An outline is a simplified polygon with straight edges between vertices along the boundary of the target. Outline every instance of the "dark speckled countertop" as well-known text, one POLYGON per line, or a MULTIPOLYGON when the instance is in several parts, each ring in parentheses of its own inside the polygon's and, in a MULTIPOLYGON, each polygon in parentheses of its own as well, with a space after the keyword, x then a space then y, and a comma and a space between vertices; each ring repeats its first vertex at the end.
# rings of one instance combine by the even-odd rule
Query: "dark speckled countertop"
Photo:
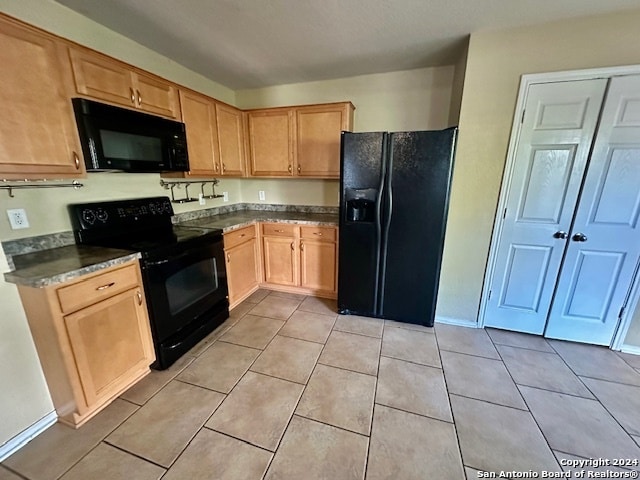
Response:
POLYGON ((180 226, 186 226, 206 228, 220 228, 226 233, 251 224, 255 222, 273 222, 323 226, 338 226, 338 214, 324 213, 291 212, 279 211, 254 211, 246 210, 242 211, 200 218, 179 223, 180 226))
POLYGON ((112 266, 125 263, 141 257, 139 253, 125 250, 79 245, 71 245, 20 255, 14 256, 13 261, 16 268, 13 272, 4 273, 4 277, 7 282, 34 287, 43 287, 71 280, 83 275, 112 266))
MULTIPOLYGON (((45 249, 29 253, 10 255, 14 270, 3 275, 7 282, 34 287, 43 287, 71 280, 82 275, 127 262, 140 257, 139 253, 131 251, 73 244, 45 249)), ((338 226, 338 214, 303 211, 243 210, 236 211, 187 220, 178 223, 179 226, 222 229, 226 233, 256 222, 270 222, 291 223, 305 225, 338 226)), ((51 239, 42 237, 11 242, 10 252, 18 251, 22 248, 33 248, 34 241, 40 246, 50 243, 55 244, 61 234, 55 234, 51 239)), ((72 235, 65 241, 73 241, 72 235)))

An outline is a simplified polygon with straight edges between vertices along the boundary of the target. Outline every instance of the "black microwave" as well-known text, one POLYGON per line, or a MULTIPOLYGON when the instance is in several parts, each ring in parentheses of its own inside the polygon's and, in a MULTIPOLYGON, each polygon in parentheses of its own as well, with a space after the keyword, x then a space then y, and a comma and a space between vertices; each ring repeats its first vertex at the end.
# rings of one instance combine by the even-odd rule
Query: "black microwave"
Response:
POLYGON ((183 123, 123 108, 107 105, 81 98, 74 98, 72 100, 87 171, 161 172, 166 171, 189 171, 185 126, 183 123))

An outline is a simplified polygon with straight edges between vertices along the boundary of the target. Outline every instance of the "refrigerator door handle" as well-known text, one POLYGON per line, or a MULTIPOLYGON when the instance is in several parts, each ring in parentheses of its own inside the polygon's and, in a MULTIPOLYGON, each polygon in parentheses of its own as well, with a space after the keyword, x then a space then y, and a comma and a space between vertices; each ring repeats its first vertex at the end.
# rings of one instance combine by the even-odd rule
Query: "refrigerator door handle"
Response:
POLYGON ((392 178, 393 166, 393 134, 389 134, 387 138, 387 147, 385 153, 384 160, 388 160, 388 165, 384 179, 387 192, 386 198, 387 200, 387 207, 385 210, 386 215, 384 229, 382 233, 382 246, 380 254, 380 277, 378 290, 379 302, 377 309, 377 315, 383 315, 386 277, 387 250, 388 238, 391 223, 393 202, 392 178))
POLYGON ((386 168, 387 144, 387 134, 383 134, 382 139, 382 146, 380 179, 376 204, 375 218, 376 230, 376 257, 375 282, 376 288, 374 292, 373 311, 374 315, 379 315, 378 304, 380 277, 380 260, 382 245, 382 203, 384 196, 384 190, 387 173, 386 168))

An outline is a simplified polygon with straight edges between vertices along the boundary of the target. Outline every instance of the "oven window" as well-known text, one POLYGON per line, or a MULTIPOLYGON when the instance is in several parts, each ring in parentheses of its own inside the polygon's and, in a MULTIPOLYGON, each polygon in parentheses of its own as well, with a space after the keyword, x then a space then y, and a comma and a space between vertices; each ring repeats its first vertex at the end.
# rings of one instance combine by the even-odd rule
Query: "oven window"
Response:
POLYGON ((215 258, 209 258, 184 268, 174 274, 167 279, 165 283, 170 312, 172 316, 214 292, 218 289, 217 267, 215 258))
POLYGON ((108 130, 100 130, 100 135, 103 149, 103 153, 106 158, 130 160, 155 161, 162 161, 162 142, 160 138, 125 133, 108 130))

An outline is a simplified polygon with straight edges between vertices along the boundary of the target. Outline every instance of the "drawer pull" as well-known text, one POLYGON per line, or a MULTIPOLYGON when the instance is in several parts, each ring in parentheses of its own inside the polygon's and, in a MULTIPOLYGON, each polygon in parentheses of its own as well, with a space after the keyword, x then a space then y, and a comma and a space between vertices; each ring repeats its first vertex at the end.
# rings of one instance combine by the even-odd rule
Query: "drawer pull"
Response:
POLYGON ((73 154, 75 166, 76 170, 79 170, 80 166, 80 162, 78 154, 74 151, 73 154))
POLYGON ((275 232, 278 233, 284 233, 284 230, 278 229, 276 229, 275 232))
POLYGON ((291 250, 294 251, 295 249, 294 242, 291 242, 291 250))
POLYGON ((243 233, 240 235, 241 238, 247 235, 243 233))
POLYGON ((138 303, 141 307, 142 303, 142 295, 140 291, 137 292, 138 303))
POLYGON ((318 232, 313 232, 314 235, 322 236, 323 234, 324 233, 318 232))
POLYGON ((105 290, 115 285, 116 282, 110 282, 110 283, 103 285, 100 286, 95 289, 98 291, 100 291, 105 290))

